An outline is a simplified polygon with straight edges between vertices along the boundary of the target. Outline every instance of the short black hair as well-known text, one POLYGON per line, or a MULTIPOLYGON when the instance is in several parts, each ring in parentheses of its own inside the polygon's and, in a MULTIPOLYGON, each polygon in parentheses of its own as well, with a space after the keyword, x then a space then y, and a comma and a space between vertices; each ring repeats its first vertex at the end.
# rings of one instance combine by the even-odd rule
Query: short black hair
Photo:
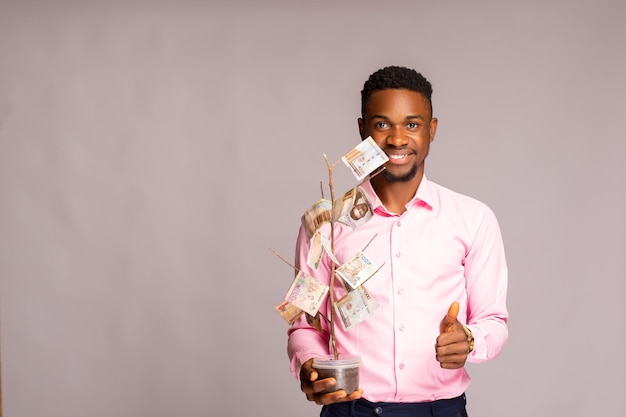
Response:
POLYGON ((429 101, 432 116, 432 85, 422 74, 410 68, 399 66, 387 66, 371 74, 365 83, 361 95, 361 111, 362 117, 365 117, 365 110, 372 94, 377 91, 388 89, 404 89, 420 93, 429 101))

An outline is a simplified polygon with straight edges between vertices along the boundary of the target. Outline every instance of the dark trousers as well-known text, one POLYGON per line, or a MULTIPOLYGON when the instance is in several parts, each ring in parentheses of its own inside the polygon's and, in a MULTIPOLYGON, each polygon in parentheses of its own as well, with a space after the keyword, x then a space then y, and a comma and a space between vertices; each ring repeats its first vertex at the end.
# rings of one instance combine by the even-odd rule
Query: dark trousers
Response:
POLYGON ((444 399, 431 402, 417 403, 389 403, 383 402, 375 403, 362 399, 349 402, 332 404, 323 407, 321 412, 320 417, 468 417, 466 410, 466 402, 465 393, 460 396, 452 399, 444 399))

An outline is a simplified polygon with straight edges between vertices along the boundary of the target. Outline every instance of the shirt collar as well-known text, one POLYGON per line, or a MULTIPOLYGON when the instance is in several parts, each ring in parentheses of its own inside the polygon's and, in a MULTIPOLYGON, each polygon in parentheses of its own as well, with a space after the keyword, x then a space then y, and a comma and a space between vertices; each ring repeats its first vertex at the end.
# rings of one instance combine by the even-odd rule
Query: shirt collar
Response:
MULTIPOLYGON (((431 185, 430 181, 428 181, 425 174, 424 174, 414 197, 407 203, 406 208, 408 209, 413 206, 423 206, 433 211, 436 207, 436 197, 431 185)), ((360 185, 367 195, 372 206, 372 210, 377 213, 386 216, 394 216, 395 214, 388 212, 382 203, 380 199, 374 190, 369 180, 367 180, 360 184, 360 185)))

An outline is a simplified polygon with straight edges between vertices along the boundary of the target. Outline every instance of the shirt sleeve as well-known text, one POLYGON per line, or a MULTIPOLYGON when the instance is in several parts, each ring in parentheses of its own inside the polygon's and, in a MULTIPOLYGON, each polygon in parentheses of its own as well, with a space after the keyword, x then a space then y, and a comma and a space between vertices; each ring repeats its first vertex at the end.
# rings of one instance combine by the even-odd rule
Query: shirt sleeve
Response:
MULTIPOLYGON (((323 331, 321 332, 308 324, 304 313, 291 326, 288 331, 288 340, 287 349, 290 360, 290 368, 293 375, 299 379, 301 365, 308 360, 314 357, 328 354, 329 339, 329 333, 323 319, 322 324, 323 331)), ((303 227, 300 227, 296 245, 295 266, 304 273, 317 279, 321 282, 328 284, 329 280, 330 272, 328 265, 323 259, 316 270, 309 267, 307 263, 307 258, 309 250, 309 241, 303 227)), ((326 310, 326 303, 323 303, 319 310, 328 317, 326 310)))
POLYGON ((486 207, 482 220, 479 224, 476 235, 465 261, 465 270, 468 300, 467 305, 467 324, 475 339, 474 349, 468 357, 468 362, 475 363, 484 362, 498 356, 506 344, 508 337, 508 313, 506 305, 508 274, 501 232, 495 216, 490 209, 486 207))

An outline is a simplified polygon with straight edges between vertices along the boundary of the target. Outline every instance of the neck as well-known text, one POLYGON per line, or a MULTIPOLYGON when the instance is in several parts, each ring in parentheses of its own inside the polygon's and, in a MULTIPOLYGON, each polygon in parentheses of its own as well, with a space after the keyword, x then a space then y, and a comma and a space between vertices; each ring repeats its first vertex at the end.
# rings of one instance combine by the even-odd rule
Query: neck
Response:
POLYGON ((406 204, 414 197, 423 177, 423 172, 421 171, 416 174, 414 178, 408 181, 398 182, 389 182, 380 175, 378 175, 370 180, 372 186, 374 190, 387 210, 392 213, 401 214, 406 210, 406 204))

